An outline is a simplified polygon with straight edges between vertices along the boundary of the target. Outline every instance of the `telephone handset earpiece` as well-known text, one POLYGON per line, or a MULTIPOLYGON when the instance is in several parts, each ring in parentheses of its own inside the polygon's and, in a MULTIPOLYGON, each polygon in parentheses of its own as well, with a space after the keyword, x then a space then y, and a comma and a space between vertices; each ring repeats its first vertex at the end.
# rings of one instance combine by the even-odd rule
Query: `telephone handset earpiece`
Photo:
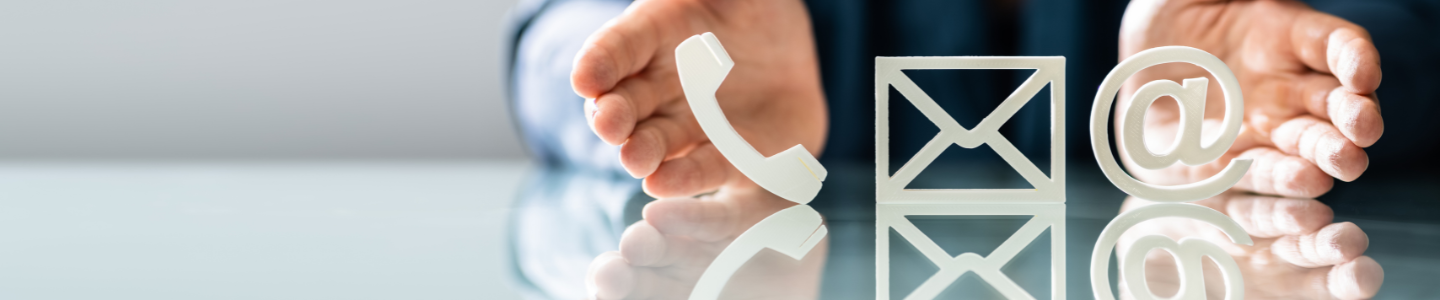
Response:
POLYGON ((727 120, 714 94, 735 64, 713 34, 708 32, 687 39, 676 47, 676 62, 682 88, 694 115, 711 142, 739 171, 765 189, 787 200, 805 205, 816 196, 828 172, 802 145, 797 145, 770 157, 765 157, 740 136, 727 120))
POLYGON ((718 255, 702 274, 690 296, 691 300, 716 300, 730 278, 746 262, 765 248, 770 248, 798 260, 811 251, 825 237, 828 232, 819 213, 807 205, 818 193, 828 171, 800 144, 767 158, 757 151, 735 131, 722 112, 715 94, 734 63, 714 35, 708 32, 688 38, 676 47, 677 70, 684 93, 697 120, 713 145, 742 173, 763 188, 787 200, 800 204, 777 212, 760 221, 740 235, 718 255))

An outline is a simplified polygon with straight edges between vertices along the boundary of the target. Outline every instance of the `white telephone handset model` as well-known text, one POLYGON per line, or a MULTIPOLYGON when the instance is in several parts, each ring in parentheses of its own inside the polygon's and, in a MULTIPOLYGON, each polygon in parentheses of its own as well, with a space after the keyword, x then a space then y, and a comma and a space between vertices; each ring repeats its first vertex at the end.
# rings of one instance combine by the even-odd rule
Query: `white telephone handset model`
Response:
POLYGON ((708 32, 688 38, 675 49, 678 75, 687 100, 702 129, 722 155, 742 173, 763 188, 787 200, 801 204, 780 211, 762 220, 743 233, 724 249, 702 274, 690 296, 690 300, 716 300, 732 275, 746 262, 763 249, 770 248, 796 259, 810 252, 828 232, 819 213, 807 205, 818 193, 827 174, 823 166, 800 144, 767 158, 757 151, 737 133, 725 117, 714 94, 735 64, 713 34, 708 32))
POLYGON ((727 120, 718 103, 715 93, 734 64, 728 54, 713 34, 708 32, 687 39, 676 47, 676 62, 682 88, 693 113, 705 133, 716 147, 739 171, 765 189, 787 200, 805 205, 816 196, 827 173, 817 160, 801 145, 797 145, 768 158, 764 157, 739 135, 727 120))

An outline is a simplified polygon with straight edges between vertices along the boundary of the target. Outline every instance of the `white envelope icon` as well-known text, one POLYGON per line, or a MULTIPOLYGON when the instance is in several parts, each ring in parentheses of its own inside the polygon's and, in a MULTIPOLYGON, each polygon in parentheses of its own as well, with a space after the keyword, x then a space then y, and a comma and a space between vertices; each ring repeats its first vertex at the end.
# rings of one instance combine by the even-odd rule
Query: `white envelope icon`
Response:
POLYGON ((939 267, 938 271, 904 299, 932 299, 966 272, 974 272, 1009 299, 1034 299, 999 269, 1047 229, 1051 229, 1051 299, 1064 299, 1065 200, 1064 153, 1064 57, 877 57, 875 66, 876 116, 876 208, 877 299, 890 299, 889 231, 893 229, 939 267), (993 111, 973 128, 965 129, 901 71, 909 69, 1035 69, 1034 73, 993 111), (952 143, 971 150, 983 144, 988 145, 1035 188, 1031 189, 904 189, 908 184, 943 152, 952 143), (987 257, 974 253, 965 253, 951 257, 905 217, 910 215, 1031 215, 1035 216, 987 257), (1047 84, 1051 86, 1051 176, 1047 176, 998 132, 999 128, 1047 84), (891 177, 889 173, 889 90, 892 86, 941 130, 891 177))
MULTIPOLYGON (((1064 57, 877 57, 875 78, 876 104, 876 150, 877 202, 882 203, 1053 203, 1063 203, 1065 182, 1064 131, 1064 57), (1036 69, 1035 73, 972 129, 965 129, 901 71, 908 69, 1036 69), (952 143, 968 149, 987 144, 1028 182, 1035 189, 948 189, 916 190, 904 189, 914 178, 952 143), (1047 176, 1007 140, 997 130, 1047 84, 1051 85, 1051 177, 1047 176), (894 87, 928 119, 940 128, 940 132, 931 140, 892 176, 887 176, 889 168, 889 86, 894 87)), ((950 101, 965 101, 962 99, 946 99, 950 101)))

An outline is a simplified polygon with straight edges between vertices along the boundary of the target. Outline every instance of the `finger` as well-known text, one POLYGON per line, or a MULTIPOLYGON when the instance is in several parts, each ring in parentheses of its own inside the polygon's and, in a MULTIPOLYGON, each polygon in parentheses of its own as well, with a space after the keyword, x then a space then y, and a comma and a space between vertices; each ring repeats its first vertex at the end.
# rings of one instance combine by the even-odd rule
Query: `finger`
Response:
POLYGON ((586 283, 587 293, 597 299, 622 299, 629 295, 635 283, 635 272, 618 252, 612 251, 603 253, 592 261, 587 272, 586 283))
POLYGON ((1284 236, 1274 242, 1271 247, 1273 253, 1278 257, 1297 266, 1312 268, 1334 265, 1352 260, 1362 255, 1368 247, 1368 236, 1357 226, 1349 222, 1329 224, 1318 231, 1306 234, 1284 236))
POLYGON ((1378 263, 1368 256, 1361 256, 1352 261, 1346 262, 1330 268, 1317 268, 1309 270, 1303 275, 1303 279, 1295 282, 1298 286, 1293 289, 1295 297, 1306 299, 1368 299, 1374 296, 1384 281, 1384 272, 1378 263))
POLYGON ((739 219, 731 202, 719 201, 712 198, 675 198, 656 201, 646 205, 642 213, 644 217, 658 232, 668 236, 680 236, 689 237, 701 242, 716 242, 735 236, 740 229, 739 219))
POLYGON ((1329 191, 1333 186, 1333 179, 1310 161, 1297 157, 1285 154, 1273 148, 1265 147, 1258 147, 1247 150, 1236 157, 1241 159, 1248 158, 1254 161, 1251 167, 1234 188, 1269 195, 1277 195, 1285 197, 1312 198, 1320 196, 1329 191))
POLYGON ((1283 123, 1291 119, 1296 115, 1295 108, 1300 108, 1318 118, 1327 119, 1347 138, 1360 147, 1367 147, 1374 144, 1383 133, 1384 126, 1378 103, 1373 94, 1369 95, 1357 94, 1342 86, 1336 78, 1327 74, 1312 73, 1293 80, 1279 80, 1273 81, 1283 85, 1289 83, 1288 90, 1282 92, 1290 101, 1279 102, 1273 107, 1261 107, 1247 117, 1264 132, 1270 132, 1283 123))
POLYGON ((1277 149, 1285 153, 1302 157, 1312 162, 1327 174, 1343 181, 1352 181, 1359 177, 1368 167, 1368 157, 1362 149, 1345 137, 1331 124, 1309 116, 1303 116, 1285 122, 1273 131, 1271 136, 1277 149))
POLYGON ((1383 283, 1384 279, 1384 272, 1382 267, 1373 259, 1367 256, 1361 256, 1355 260, 1337 265, 1328 272, 1326 286, 1332 296, 1342 299, 1368 299, 1374 296, 1383 283))
POLYGON ((1326 113, 1321 115, 1328 116, 1332 123, 1343 135, 1357 146, 1362 147, 1368 147, 1374 144, 1383 134, 1384 126, 1377 100, 1373 94, 1367 95, 1360 95, 1351 92, 1340 86, 1331 91, 1326 98, 1326 113))
POLYGON ((592 261, 586 280, 587 291, 593 298, 602 300, 623 299, 681 299, 693 288, 693 282, 685 282, 660 274, 657 269, 631 266, 618 252, 613 251, 604 253, 592 261))
POLYGON ((1329 35, 1327 44, 1327 59, 1331 73, 1337 76, 1345 87, 1349 88, 1351 92, 1362 94, 1369 94, 1374 92, 1380 84, 1382 78, 1378 51, 1370 40, 1368 33, 1363 29, 1357 26, 1340 28, 1329 35))
POLYGON ((689 237, 677 235, 664 235, 647 221, 636 223, 626 230, 621 239, 620 253, 631 265, 642 267, 668 267, 672 266, 691 267, 702 267, 716 254, 701 248, 695 240, 689 237))
POLYGON ((1353 93, 1360 94, 1371 94, 1381 82, 1381 74, 1378 50, 1374 46, 1368 33, 1361 27, 1338 17, 1312 10, 1298 17, 1291 30, 1291 42, 1296 55, 1311 69, 1335 75, 1341 83, 1353 93))
POLYGON ((706 138, 692 114, 684 112, 650 118, 639 124, 635 131, 620 149, 620 161, 630 175, 636 178, 643 178, 654 173, 665 159, 672 158, 682 155, 706 138))
POLYGON ((680 99, 682 92, 679 86, 678 77, 673 69, 647 71, 637 76, 626 78, 611 90, 589 101, 586 106, 586 115, 592 129, 602 140, 613 145, 619 145, 632 135, 632 131, 636 129, 637 123, 650 117, 663 105, 680 99))
POLYGON ((712 191, 732 179, 731 177, 738 173, 720 153, 712 143, 701 143, 684 156, 662 162, 656 171, 647 176, 642 185, 644 191, 655 198, 679 197, 692 196, 700 193, 712 191))
POLYGON ((608 22, 588 38, 575 58, 573 70, 571 76, 572 86, 576 93, 585 98, 595 98, 608 91, 623 79, 642 70, 660 49, 662 27, 654 25, 653 5, 636 5, 619 16, 608 22))
POLYGON ((1262 238, 1267 238, 1291 235, 1299 235, 1313 232, 1322 228, 1333 220, 1333 211, 1327 206, 1313 199, 1280 198, 1263 196, 1247 195, 1235 195, 1225 205, 1223 211, 1233 219, 1252 236, 1262 238))
POLYGON ((641 221, 629 226, 622 235, 620 242, 620 255, 635 266, 649 267, 656 266, 661 259, 669 249, 668 242, 663 235, 646 221, 641 221))

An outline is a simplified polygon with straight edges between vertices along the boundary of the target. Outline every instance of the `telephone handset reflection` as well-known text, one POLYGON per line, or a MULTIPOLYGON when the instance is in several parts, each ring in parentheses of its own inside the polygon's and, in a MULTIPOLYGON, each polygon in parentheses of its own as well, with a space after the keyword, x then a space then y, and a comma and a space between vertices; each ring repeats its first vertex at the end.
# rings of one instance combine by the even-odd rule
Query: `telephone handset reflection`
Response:
POLYGON ((780 211, 762 220, 739 236, 723 250, 704 272, 690 295, 690 300, 705 300, 716 299, 730 278, 745 262, 765 248, 770 248, 798 260, 814 248, 826 234, 827 230, 819 213, 807 205, 818 193, 828 171, 800 144, 767 158, 763 156, 738 134, 725 117, 714 94, 735 64, 713 34, 708 32, 689 38, 678 45, 675 51, 678 75, 687 100, 698 122, 714 146, 743 174, 763 188, 787 200, 801 204, 780 211))

